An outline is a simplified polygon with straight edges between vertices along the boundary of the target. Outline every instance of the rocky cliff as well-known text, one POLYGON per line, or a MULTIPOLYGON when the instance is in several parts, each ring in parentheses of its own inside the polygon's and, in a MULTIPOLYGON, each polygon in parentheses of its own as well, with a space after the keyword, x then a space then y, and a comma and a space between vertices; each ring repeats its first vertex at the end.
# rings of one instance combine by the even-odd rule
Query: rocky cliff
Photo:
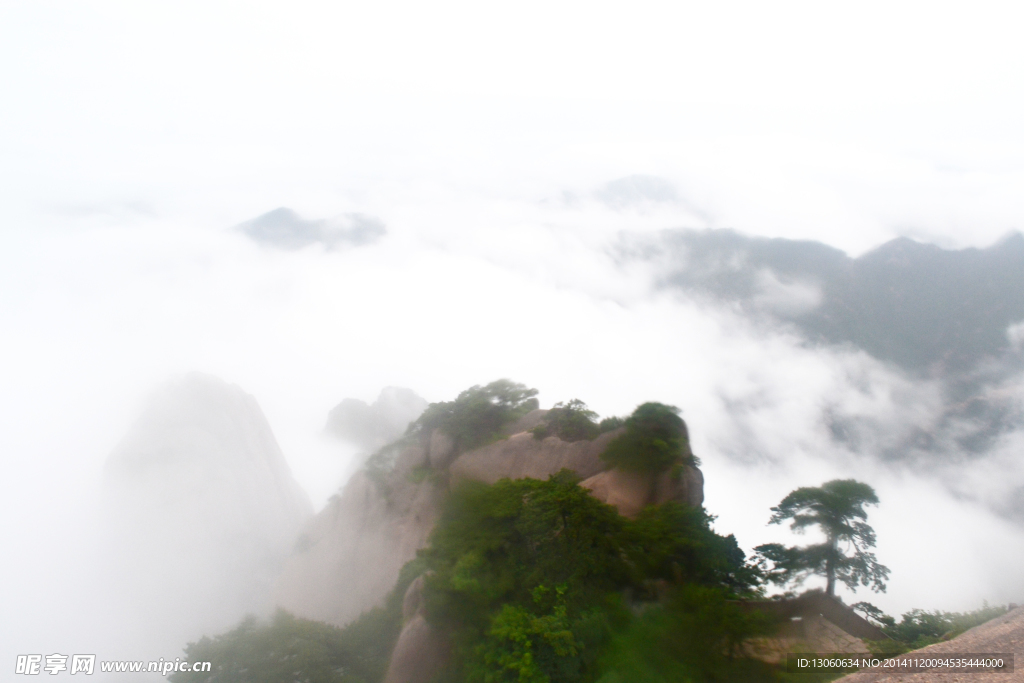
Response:
MULTIPOLYGON (((379 603, 394 586, 403 565, 416 556, 416 551, 425 545, 438 513, 441 493, 431 480, 415 482, 403 477, 411 471, 406 467, 402 473, 388 478, 387 482, 376 481, 365 471, 357 472, 346 485, 306 527, 276 586, 274 600, 277 605, 296 615, 342 626, 379 603)), ((423 450, 413 446, 412 452, 423 450)))
MULTIPOLYGON (((596 497, 617 507, 623 515, 633 516, 646 505, 675 500, 693 505, 703 504, 703 479, 699 469, 688 466, 658 475, 612 471, 599 455, 622 430, 605 433, 592 440, 567 442, 553 435, 540 440, 529 431, 544 422, 545 410, 534 410, 506 428, 505 439, 459 454, 454 451, 451 439, 439 430, 408 438, 378 453, 307 526, 276 587, 275 602, 296 615, 343 625, 382 600, 394 586, 400 570, 425 545, 439 513, 443 495, 448 487, 466 479, 492 483, 502 478, 546 478, 565 468, 576 472, 596 497)), ((420 642, 403 631, 403 642, 420 642)))

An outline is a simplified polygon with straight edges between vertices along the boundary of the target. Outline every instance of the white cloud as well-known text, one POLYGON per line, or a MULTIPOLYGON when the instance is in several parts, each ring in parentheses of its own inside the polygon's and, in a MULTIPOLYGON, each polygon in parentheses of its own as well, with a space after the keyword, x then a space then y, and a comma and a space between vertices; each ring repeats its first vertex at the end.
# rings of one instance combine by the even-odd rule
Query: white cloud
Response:
POLYGON ((760 291, 754 297, 752 302, 755 306, 766 309, 771 312, 784 317, 795 317, 809 312, 816 308, 822 301, 822 293, 820 287, 812 283, 794 281, 786 282, 779 279, 774 272, 768 269, 764 269, 757 274, 757 282, 760 291))
MULTIPOLYGON (((933 426, 942 389, 910 380, 852 350, 812 350, 784 330, 765 330, 731 312, 652 294, 646 267, 618 267, 606 249, 617 233, 680 227, 731 227, 754 234, 823 240, 856 254, 900 233, 928 234, 949 245, 984 245, 1022 223, 1021 51, 1011 7, 960 11, 921 5, 862 5, 852 14, 811 4, 791 8, 641 5, 628 12, 588 4, 418 7, 389 3, 323 10, 321 5, 174 4, 174 8, 100 3, 4 6, 0 26, 4 164, 0 165, 0 409, 6 417, 0 451, 11 455, 0 489, 5 525, 0 541, 15 550, 2 578, 24 597, 3 596, 1 634, 13 645, 56 634, 59 610, 75 583, 65 574, 69 558, 86 554, 99 466, 130 422, 135 400, 172 372, 200 370, 221 376, 257 396, 298 476, 322 502, 350 456, 317 438, 328 410, 346 395, 372 400, 384 385, 409 386, 431 400, 446 399, 472 384, 506 376, 538 387, 546 404, 579 396, 603 414, 624 414, 645 399, 681 405, 708 470, 708 505, 747 547, 769 539, 760 517, 792 487, 842 475, 868 478, 884 496, 876 515, 882 557, 893 555, 892 605, 965 608, 979 596, 1019 599, 1017 533, 973 502, 944 493, 957 469, 902 479, 865 456, 894 446, 909 428, 933 426), (373 215, 387 225, 387 238, 356 250, 328 254, 316 245, 291 253, 260 249, 228 228, 277 206, 290 206, 304 216, 373 215), (664 179, 677 198, 614 212, 592 198, 595 189, 636 173, 664 179), (859 453, 838 447, 822 419, 842 415, 861 438, 859 453), (929 516, 961 520, 958 555, 942 556, 942 526, 927 527, 929 516), (984 562, 1009 571, 987 575, 984 562)), ((1014 435, 962 482, 972 492, 1013 464, 1014 435)), ((797 283, 766 282, 765 305, 812 306, 815 291, 797 283)))
POLYGON ((1024 346, 1024 322, 1020 322, 1012 325, 1007 328, 1007 337, 1010 343, 1015 350, 1021 350, 1024 346))

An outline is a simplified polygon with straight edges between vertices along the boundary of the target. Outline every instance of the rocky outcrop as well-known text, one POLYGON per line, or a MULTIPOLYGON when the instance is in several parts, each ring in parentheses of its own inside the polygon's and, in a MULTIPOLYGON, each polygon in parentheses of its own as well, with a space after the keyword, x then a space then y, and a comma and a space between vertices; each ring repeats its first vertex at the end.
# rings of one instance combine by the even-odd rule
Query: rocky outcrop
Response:
POLYGON ((407 590, 403 600, 403 628, 394 648, 383 683, 428 683, 447 661, 451 645, 426 621, 422 596, 424 580, 422 575, 412 582, 407 590))
POLYGON ((871 655, 870 650, 864 641, 848 633, 819 614, 808 614, 782 624, 776 636, 753 638, 743 644, 743 651, 747 656, 775 665, 785 665, 788 653, 805 652, 832 653, 850 655, 871 655))
POLYGON ((838 679, 846 683, 885 683, 895 681, 906 683, 927 683, 965 681, 973 683, 1020 683, 1024 678, 1020 664, 1024 659, 1024 607, 1011 607, 1010 612, 973 628, 950 640, 904 654, 907 659, 922 659, 981 653, 1002 653, 1013 657, 1014 666, 1012 671, 975 671, 966 676, 961 673, 941 673, 933 671, 914 673, 888 673, 866 670, 838 679))
POLYGON ((617 508, 620 514, 630 518, 637 516, 642 509, 650 505, 659 505, 666 502, 673 501, 699 507, 703 502, 703 475, 697 467, 686 466, 677 471, 668 470, 659 474, 636 472, 628 472, 617 469, 604 471, 582 481, 579 485, 590 490, 592 495, 600 500, 617 508))
POLYGON ((442 469, 448 466, 455 453, 454 440, 439 429, 435 429, 430 438, 427 452, 429 465, 435 469, 442 469))
POLYGON ((603 434, 592 441, 565 442, 554 436, 538 440, 529 432, 521 432, 506 439, 461 455, 450 465, 450 474, 453 482, 464 479, 493 483, 503 478, 526 478, 545 479, 563 469, 573 470, 584 480, 606 469, 608 465, 600 459, 600 455, 610 441, 623 433, 621 429, 603 434))
POLYGON ((858 614, 836 597, 827 595, 818 589, 793 598, 738 601, 733 603, 746 613, 759 613, 775 625, 775 632, 770 636, 747 639, 743 648, 747 655, 772 664, 785 664, 787 653, 800 652, 836 653, 863 655, 871 654, 865 641, 884 641, 887 637, 881 629, 858 614))
MULTIPOLYGON (((529 431, 521 431, 506 439, 461 455, 449 466, 452 483, 465 479, 493 483, 503 478, 526 478, 545 479, 563 469, 573 470, 582 479, 581 486, 590 489, 595 497, 617 508, 623 516, 634 517, 645 507, 675 501, 699 507, 703 502, 703 474, 695 466, 686 466, 677 471, 666 471, 659 474, 628 472, 616 469, 610 470, 600 456, 610 442, 624 433, 624 427, 601 435, 592 441, 567 442, 553 436, 539 440, 529 431)), ((543 411, 535 411, 524 418, 531 429, 541 423, 543 411)))
MULTIPOLYGON (((457 455, 451 438, 440 431, 405 439, 379 452, 308 525, 277 583, 275 604, 299 616, 343 625, 371 607, 379 605, 396 583, 401 567, 426 545, 448 486, 467 479, 491 484, 503 478, 546 478, 566 468, 576 473, 597 498, 616 506, 624 515, 633 516, 645 506, 675 500, 699 506, 703 500, 703 481, 699 469, 684 467, 681 474, 639 475, 607 470, 608 465, 599 457, 610 441, 622 434, 624 429, 608 432, 591 441, 566 442, 556 437, 537 439, 529 430, 541 424, 547 411, 534 410, 508 427, 509 438, 457 455)), ((403 637, 411 651, 427 639, 424 620, 411 617, 403 637)))
POLYGON ((103 476, 103 526, 107 571, 115 588, 111 604, 124 603, 124 629, 158 629, 179 639, 226 627, 248 613, 267 610, 273 583, 311 512, 309 500, 294 479, 268 423, 254 398, 237 387, 210 376, 192 373, 170 381, 152 396, 143 412, 107 460, 103 476))
POLYGON ((384 483, 371 480, 364 470, 356 473, 338 496, 332 498, 325 509, 307 527, 279 579, 275 593, 275 604, 298 616, 343 625, 380 602, 393 589, 403 565, 415 557, 418 549, 424 547, 439 510, 440 492, 435 484, 428 480, 413 482, 406 476, 415 463, 423 463, 425 450, 416 446, 405 450, 399 460, 403 467, 384 483))
MULTIPOLYGON (((524 417, 509 430, 514 432, 508 438, 460 455, 450 463, 448 470, 450 484, 469 479, 491 484, 503 478, 527 478, 545 479, 564 469, 572 470, 583 479, 581 486, 588 488, 595 497, 615 507, 625 516, 634 517, 646 506, 676 501, 698 506, 703 503, 703 476, 698 468, 687 466, 659 473, 633 473, 610 469, 600 456, 609 443, 624 432, 622 428, 602 435, 592 441, 566 442, 556 437, 537 439, 529 430, 541 425, 546 411, 536 410, 524 417)), ((422 603, 423 577, 419 577, 409 587, 403 599, 404 625, 391 657, 384 683, 428 683, 447 661, 450 646, 426 620, 422 603)), ((428 463, 433 466, 446 461, 450 453, 450 441, 435 431, 426 448, 408 449, 396 459, 396 469, 416 467, 415 463, 428 463)))
POLYGON ((444 491, 442 463, 451 458, 453 447, 450 439, 436 430, 431 435, 403 439, 378 452, 365 468, 354 474, 346 485, 310 523, 302 534, 278 581, 274 594, 275 604, 298 616, 343 625, 381 602, 395 585, 402 567, 416 556, 416 551, 424 546, 438 516, 444 491))
POLYGON ((522 432, 529 431, 539 426, 544 422, 549 410, 537 408, 531 411, 506 427, 503 431, 504 435, 508 436, 522 432))

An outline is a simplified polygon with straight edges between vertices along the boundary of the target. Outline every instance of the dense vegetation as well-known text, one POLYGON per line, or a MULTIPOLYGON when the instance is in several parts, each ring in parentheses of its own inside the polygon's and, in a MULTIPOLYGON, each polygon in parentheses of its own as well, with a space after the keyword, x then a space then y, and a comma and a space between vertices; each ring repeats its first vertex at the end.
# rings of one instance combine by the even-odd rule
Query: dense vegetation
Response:
POLYGON ((503 480, 492 486, 470 482, 452 492, 429 546, 421 555, 429 571, 425 587, 428 619, 451 637, 455 653, 443 680, 469 683, 639 680, 627 645, 639 637, 659 654, 642 664, 653 667, 648 673, 689 672, 685 678, 672 677, 664 680, 736 680, 740 670, 764 668, 730 657, 739 641, 759 631, 763 624, 725 601, 731 595, 749 595, 756 589, 757 577, 733 538, 716 535, 704 510, 672 503, 649 509, 636 520, 628 520, 578 486, 572 474, 566 471, 547 480, 503 480), (701 646, 679 649, 675 631, 650 640, 644 631, 669 623, 701 630, 701 646))
POLYGON ((583 440, 591 440, 597 437, 602 431, 601 425, 596 422, 597 413, 588 409, 585 403, 577 398, 565 403, 556 403, 547 413, 543 424, 532 430, 535 437, 541 439, 550 436, 555 436, 564 441, 571 442, 583 440))
POLYGON ((405 565, 394 589, 381 607, 372 609, 344 628, 298 618, 280 610, 265 624, 249 616, 233 631, 211 638, 206 637, 185 647, 186 661, 210 661, 213 671, 206 673, 179 672, 169 675, 171 683, 280 683, 284 681, 303 681, 307 683, 377 683, 383 679, 391 652, 401 630, 402 598, 410 583, 424 569, 418 560, 405 565))
POLYGON ((475 386, 460 393, 454 401, 432 403, 410 427, 410 433, 430 433, 437 427, 452 438, 457 452, 472 449, 483 445, 500 435, 502 428, 516 419, 537 408, 536 390, 506 379, 500 379, 484 386, 475 386))
MULTIPOLYGON (((749 562, 733 537, 716 534, 706 510, 672 502, 646 509, 629 520, 579 486, 574 473, 564 470, 547 480, 502 480, 492 485, 468 481, 447 492, 447 479, 438 477, 448 494, 427 548, 405 567, 383 606, 369 611, 343 629, 279 612, 265 624, 250 618, 228 633, 187 645, 187 660, 213 662, 212 673, 173 673, 172 683, 381 683, 402 626, 402 599, 412 580, 422 575, 427 622, 451 645, 450 658, 433 683, 687 683, 733 681, 829 680, 839 672, 796 676, 743 656, 743 642, 751 637, 769 635, 773 627, 764 614, 741 609, 735 599, 763 597, 765 579, 785 583, 816 572, 849 584, 881 584, 885 571, 868 551, 875 537, 865 520, 863 505, 877 503, 873 489, 857 482, 839 481, 794 491, 773 510, 772 524, 791 520, 795 529, 820 525, 829 540, 819 547, 760 546, 758 564, 749 562), (839 541, 852 541, 856 552, 849 558, 837 552, 839 541)), ((659 472, 695 463, 677 407, 645 402, 628 419, 608 418, 600 422, 581 400, 556 404, 533 435, 577 441, 625 426, 601 456, 611 465, 628 471, 659 472)), ((464 391, 453 401, 432 404, 409 429, 405 440, 422 438, 438 428, 451 437, 457 452, 478 447, 501 437, 509 424, 537 407, 536 391, 504 379, 464 391)), ((898 623, 867 602, 853 606, 880 625, 892 641, 876 645, 880 652, 900 652, 947 638, 1006 611, 993 607, 966 614, 912 610, 898 623)), ((401 442, 374 455, 366 466, 370 476, 384 481, 401 442)))
POLYGON ((190 644, 185 650, 188 660, 214 662, 213 674, 174 674, 173 683, 268 683, 291 679, 315 683, 376 683, 381 680, 401 626, 401 597, 414 576, 427 571, 424 593, 429 621, 453 642, 453 657, 439 681, 474 683, 535 683, 566 682, 771 680, 774 675, 766 666, 737 657, 737 645, 745 638, 765 632, 766 624, 728 602, 729 597, 753 595, 759 579, 732 536, 721 537, 710 528, 711 519, 703 510, 672 503, 646 510, 637 520, 628 520, 578 486, 573 474, 564 471, 548 480, 503 480, 491 486, 470 481, 451 492, 428 549, 404 569, 400 581, 385 604, 343 629, 278 614, 267 625, 248 620, 228 634, 190 644))
POLYGON ((680 417, 678 408, 658 403, 651 402, 640 405, 624 423, 627 432, 611 442, 600 457, 613 466, 627 471, 657 472, 679 464, 695 464, 695 459, 690 450, 686 425, 680 417))

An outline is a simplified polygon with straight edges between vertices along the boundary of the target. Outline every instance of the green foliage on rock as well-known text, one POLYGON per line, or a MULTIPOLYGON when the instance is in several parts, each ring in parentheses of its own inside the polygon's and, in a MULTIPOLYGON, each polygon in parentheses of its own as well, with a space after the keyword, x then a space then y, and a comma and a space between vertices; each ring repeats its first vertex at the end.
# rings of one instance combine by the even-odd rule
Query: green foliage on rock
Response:
POLYGON ((500 434, 503 427, 538 407, 536 396, 537 390, 506 379, 500 379, 482 387, 477 385, 460 393, 454 401, 431 403, 425 411, 408 429, 413 433, 429 433, 438 427, 452 439, 457 453, 484 445, 500 434))
POLYGON ((726 589, 739 596, 754 597, 763 577, 756 567, 746 562, 746 557, 733 535, 722 536, 710 529, 714 518, 703 509, 677 503, 666 504, 645 508, 635 520, 627 522, 633 553, 632 558, 639 573, 647 585, 653 580, 681 583, 694 583, 726 589))
POLYGON ((429 621, 453 639, 454 659, 442 680, 469 683, 595 681, 613 664, 598 660, 634 618, 627 604, 633 601, 654 605, 672 586, 701 585, 711 587, 720 595, 749 593, 756 588, 757 576, 732 538, 715 535, 705 511, 673 503, 649 509, 636 520, 627 519, 577 485, 575 476, 565 470, 547 480, 502 480, 491 486, 469 481, 452 492, 427 548, 420 553, 427 569, 424 593, 429 621))
POLYGON ((189 661, 210 661, 213 671, 204 673, 180 672, 172 674, 168 679, 174 683, 275 683, 286 680, 305 680, 311 683, 367 683, 368 679, 360 664, 360 654, 347 647, 341 629, 323 623, 296 618, 279 610, 267 624, 250 617, 228 633, 189 644, 184 651, 189 661))
POLYGON ((541 439, 551 436, 555 436, 564 441, 570 442, 595 439, 602 431, 595 421, 597 413, 588 409, 586 404, 577 398, 565 403, 557 403, 548 412, 545 417, 545 423, 531 431, 537 439, 541 439))
POLYGON ((687 428, 676 407, 654 402, 641 404, 625 422, 626 433, 612 441, 602 453, 601 458, 613 466, 627 471, 658 472, 677 464, 693 464, 694 460, 689 447, 687 428))

